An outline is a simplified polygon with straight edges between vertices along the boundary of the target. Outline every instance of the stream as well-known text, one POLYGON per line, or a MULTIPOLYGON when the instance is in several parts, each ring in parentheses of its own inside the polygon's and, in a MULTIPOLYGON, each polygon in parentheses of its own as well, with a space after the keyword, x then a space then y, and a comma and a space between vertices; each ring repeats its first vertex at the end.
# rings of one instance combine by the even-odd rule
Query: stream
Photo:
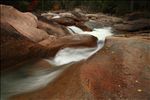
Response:
POLYGON ((44 66, 44 65, 39 68, 36 68, 36 66, 33 66, 33 63, 28 63, 19 67, 18 69, 2 73, 1 78, 1 100, 7 100, 8 97, 19 94, 27 92, 35 91, 36 90, 44 87, 54 80, 57 77, 67 68, 73 64, 79 61, 88 59, 88 58, 94 54, 104 46, 105 37, 113 35, 111 27, 100 28, 98 29, 92 29, 94 30, 90 32, 86 32, 79 28, 75 26, 68 26, 67 29, 73 34, 71 35, 78 34, 88 34, 97 37, 98 41, 97 42, 97 47, 91 48, 72 48, 74 47, 69 48, 65 48, 61 50, 58 51, 54 58, 45 59, 41 59, 48 63, 52 65, 52 67, 41 68, 44 66))

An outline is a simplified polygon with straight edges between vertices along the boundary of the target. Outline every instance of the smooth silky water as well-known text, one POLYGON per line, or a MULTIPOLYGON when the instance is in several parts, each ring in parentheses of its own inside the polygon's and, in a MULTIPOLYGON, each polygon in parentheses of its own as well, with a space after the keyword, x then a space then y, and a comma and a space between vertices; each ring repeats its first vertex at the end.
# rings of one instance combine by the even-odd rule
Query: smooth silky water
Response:
MULTIPOLYGON (((78 47, 72 48, 66 48, 59 50, 55 56, 55 57, 47 59, 42 59, 45 61, 51 64, 52 66, 52 67, 40 69, 33 68, 33 71, 31 71, 32 67, 33 67, 31 63, 21 66, 16 70, 8 71, 4 73, 2 73, 1 78, 1 100, 6 100, 8 97, 19 94, 36 90, 44 87, 58 77, 63 71, 74 63, 81 60, 85 60, 94 54, 103 47, 105 39, 107 36, 111 36, 112 34, 112 29, 109 27, 104 28, 94 29, 90 32, 86 32, 75 26, 67 26, 68 30, 73 34, 71 35, 78 34, 88 34, 97 37, 98 41, 97 43, 97 47, 89 48, 76 48, 78 47)), ((45 65, 41 66, 42 67, 45 65)), ((34 67, 36 67, 35 65, 34 67)))

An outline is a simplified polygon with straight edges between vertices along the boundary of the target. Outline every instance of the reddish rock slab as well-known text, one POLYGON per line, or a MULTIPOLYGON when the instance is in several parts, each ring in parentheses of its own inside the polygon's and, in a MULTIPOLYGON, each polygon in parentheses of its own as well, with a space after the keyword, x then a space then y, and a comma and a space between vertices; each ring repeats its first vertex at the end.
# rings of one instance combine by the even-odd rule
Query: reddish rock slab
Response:
POLYGON ((81 70, 81 78, 82 84, 86 90, 90 92, 96 98, 93 100, 128 100, 147 100, 150 98, 150 94, 149 89, 150 91, 149 83, 150 85, 150 78, 149 80, 150 74, 150 69, 149 71, 150 65, 150 61, 149 63, 150 57, 150 40, 146 37, 148 36, 134 36, 132 37, 127 37, 129 38, 123 37, 113 37, 107 38, 105 46, 102 50, 97 53, 83 64, 81 70))
POLYGON ((88 60, 75 64, 74 64, 61 74, 61 76, 44 88, 36 91, 15 96, 14 96, 9 99, 14 100, 30 100, 28 99, 37 100, 92 100, 145 100, 149 100, 150 96, 150 86, 149 88, 150 81, 149 77, 150 77, 149 65, 150 65, 149 61, 150 57, 149 49, 150 43, 148 38, 144 36, 121 37, 120 36, 116 37, 110 37, 106 39, 106 43, 104 48, 98 52, 88 60))

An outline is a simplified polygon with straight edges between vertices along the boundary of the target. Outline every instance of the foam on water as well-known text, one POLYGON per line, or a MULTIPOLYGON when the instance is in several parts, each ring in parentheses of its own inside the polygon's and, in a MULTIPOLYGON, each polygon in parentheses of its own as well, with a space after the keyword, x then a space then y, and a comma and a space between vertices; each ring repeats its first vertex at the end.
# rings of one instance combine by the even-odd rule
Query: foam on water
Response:
MULTIPOLYGON (((32 64, 30 65, 20 66, 20 68, 19 68, 14 71, 12 71, 8 73, 3 74, 1 77, 1 98, 0 100, 7 100, 8 98, 8 97, 19 94, 27 92, 36 90, 44 87, 58 77, 65 69, 71 65, 71 64, 66 65, 62 66, 56 66, 52 68, 48 68, 44 69, 46 68, 40 69, 41 70, 34 68, 32 71, 34 72, 30 72, 29 69, 33 67, 37 67, 36 66, 32 66, 32 64)), ((43 60, 47 61, 46 59, 43 60)))
POLYGON ((77 34, 88 34, 94 36, 98 39, 97 47, 91 48, 65 48, 59 51, 58 52, 54 58, 48 61, 51 63, 58 66, 72 62, 77 61, 78 61, 89 58, 91 56, 95 53, 100 49, 103 47, 105 39, 107 36, 111 36, 112 34, 112 32, 111 27, 100 28, 98 29, 93 29, 93 31, 89 32, 86 31, 86 32, 79 28, 75 26, 68 26, 68 31, 69 29, 72 33, 77 34))
POLYGON ((79 34, 85 31, 83 31, 83 30, 75 26, 68 26, 67 29, 68 29, 70 33, 74 34, 77 33, 75 34, 79 34))

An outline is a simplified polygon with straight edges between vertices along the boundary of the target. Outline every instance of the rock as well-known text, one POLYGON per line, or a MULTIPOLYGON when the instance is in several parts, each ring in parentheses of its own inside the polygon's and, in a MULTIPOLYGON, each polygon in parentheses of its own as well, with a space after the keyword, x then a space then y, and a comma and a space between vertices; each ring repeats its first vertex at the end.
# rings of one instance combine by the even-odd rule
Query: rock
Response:
POLYGON ((101 28, 105 26, 104 25, 100 23, 93 20, 89 20, 91 21, 87 21, 83 24, 86 26, 91 29, 97 28, 101 28))
POLYGON ((46 39, 43 41, 39 42, 39 44, 43 46, 48 48, 49 50, 47 54, 45 55, 49 56, 53 56, 52 55, 54 56, 57 52, 59 50, 66 47, 93 47, 97 45, 97 38, 93 36, 89 35, 69 35, 71 36, 57 37, 51 37, 47 39, 46 39))
POLYGON ((45 12, 47 13, 43 13, 39 16, 42 16, 48 19, 52 19, 53 17, 59 15, 51 12, 45 12))
POLYGON ((88 19, 89 18, 85 16, 85 14, 80 10, 82 9, 76 8, 75 8, 73 12, 72 10, 72 14, 77 18, 79 19, 77 20, 83 21, 87 21, 88 19))
POLYGON ((2 62, 1 65, 2 70, 5 69, 10 68, 28 59, 38 58, 39 57, 43 57, 43 56, 47 50, 47 48, 40 45, 36 42, 42 41, 44 39, 48 38, 49 35, 44 31, 37 28, 37 17, 30 13, 24 13, 20 12, 14 8, 10 6, 0 5, 1 13, 0 11, 1 17, 0 21, 1 27, 1 57, 0 61, 2 62))
POLYGON ((39 19, 38 24, 38 28, 46 31, 49 35, 60 36, 70 35, 69 31, 63 26, 57 24, 52 22, 46 23, 48 22, 40 21, 39 19))
POLYGON ((93 20, 98 18, 98 14, 86 14, 85 16, 89 18, 89 19, 93 19, 93 20))
POLYGON ((34 56, 35 58, 38 57, 43 56, 45 48, 37 44, 21 34, 10 25, 11 24, 5 23, 1 23, 1 28, 0 26, 1 32, 1 59, 0 57, 1 64, 1 68, 2 70, 5 69, 13 67, 16 64, 18 64, 30 58, 31 60, 34 56), (33 49, 34 47, 34 51, 33 53, 33 49))
POLYGON ((103 49, 99 51, 93 56, 87 60, 72 65, 65 71, 53 82, 48 85, 44 88, 39 90, 28 93, 23 94, 12 97, 11 100, 27 100, 31 99, 36 100, 36 99, 41 100, 45 99, 46 100, 58 100, 62 99, 67 100, 72 100, 72 98, 75 100, 105 100, 112 99, 117 100, 115 99, 122 100, 128 99, 137 100, 148 100, 149 98, 149 92, 150 88, 149 86, 150 82, 149 77, 150 77, 149 64, 150 66, 149 59, 150 59, 149 52, 150 40, 146 37, 148 36, 133 36, 125 37, 119 36, 115 36, 113 37, 109 37, 106 39, 106 43, 103 49))
MULTIPOLYGON (((86 18, 79 19, 81 18, 77 15, 78 16, 76 16, 69 12, 65 12, 57 14, 51 13, 50 12, 42 14, 43 17, 39 16, 39 20, 41 20, 47 22, 55 22, 61 25, 67 26, 71 26, 75 25, 79 27, 85 31, 91 31, 91 29, 89 29, 85 24, 84 26, 84 21, 86 20, 82 20, 86 18), (48 16, 52 16, 54 17, 49 17, 48 19, 48 16)), ((76 10, 72 13, 78 13, 81 11, 78 12, 78 9, 76 12, 76 10)), ((81 16, 84 15, 83 13, 81 16)), ((41 28, 40 26, 39 28, 41 28)))
POLYGON ((53 21, 54 21, 61 25, 70 26, 74 26, 74 25, 80 28, 84 31, 90 31, 92 30, 85 25, 84 26, 84 22, 80 22, 79 20, 73 18, 65 17, 60 17, 62 18, 53 19, 53 21))
POLYGON ((53 19, 64 18, 70 18, 78 20, 78 18, 71 13, 69 12, 52 12, 54 13, 50 12, 46 12, 48 13, 42 13, 41 16, 42 16, 49 20, 53 19))
POLYGON ((61 74, 61 76, 57 78, 53 83, 52 81, 52 84, 47 86, 44 88, 37 91, 31 92, 33 93, 28 93, 20 95, 15 96, 9 99, 12 100, 19 100, 19 99, 23 100, 27 100, 31 99, 36 100, 36 99, 41 100, 43 100, 43 98, 46 100, 62 100, 60 99, 65 100, 94 100, 91 94, 90 94, 86 91, 84 89, 81 84, 80 79, 80 65, 84 64, 83 63, 82 61, 81 63, 75 64, 71 67, 68 68, 65 72, 61 74))
POLYGON ((132 37, 127 37, 129 38, 123 37, 110 37, 106 39, 106 43, 103 49, 90 59, 83 65, 82 64, 81 73, 81 79, 83 87, 91 94, 95 97, 95 100, 100 100, 117 99, 122 100, 129 99, 142 100, 140 99, 147 100, 149 97, 149 90, 150 90, 149 85, 150 81, 149 78, 150 74, 149 67, 149 61, 150 57, 149 52, 150 44, 150 40, 148 40, 147 36, 134 36, 132 37))
POLYGON ((124 21, 120 18, 106 15, 99 13, 101 14, 97 13, 99 14, 86 14, 86 15, 90 20, 85 22, 84 24, 89 28, 91 29, 95 28, 110 27, 117 23, 121 23, 124 21))
POLYGON ((63 12, 65 13, 60 13, 58 14, 62 17, 73 18, 77 19, 76 18, 72 13, 68 12, 63 12))
POLYGON ((150 13, 148 12, 132 12, 134 13, 130 13, 124 16, 126 17, 124 19, 128 21, 131 21, 145 18, 148 19, 150 18, 150 13))
POLYGON ((85 22, 79 22, 74 25, 80 28, 84 31, 92 31, 92 29, 88 27, 83 23, 85 22))
POLYGON ((48 57, 53 56, 57 53, 57 51, 61 49, 61 48, 77 46, 81 47, 82 46, 87 46, 91 47, 92 46, 96 46, 97 42, 97 40, 95 37, 87 35, 76 35, 72 36, 65 27, 60 25, 53 21, 49 20, 48 21, 44 19, 37 20, 37 17, 30 13, 23 13, 18 11, 14 8, 10 6, 0 5, 1 7, 1 18, 0 22, 1 26, 1 56, 0 61, 2 62, 1 64, 1 68, 4 69, 11 68, 16 65, 25 61, 28 60, 36 58, 44 58, 48 57))
POLYGON ((34 14, 28 13, 23 13, 10 6, 2 5, 0 5, 0 7, 1 13, 0 11, 1 19, 0 18, 1 22, 8 23, 13 27, 21 34, 33 41, 36 42, 38 42, 42 40, 47 38, 48 36, 48 34, 44 31, 37 28, 37 20, 36 16, 32 15, 34 14))
POLYGON ((53 19, 54 21, 62 25, 69 26, 75 25, 76 22, 75 21, 73 18, 66 17, 63 17, 59 18, 53 19))
POLYGON ((137 19, 139 20, 127 21, 121 24, 115 24, 114 27, 116 30, 127 31, 127 32, 130 31, 128 32, 132 31, 131 32, 143 30, 148 29, 150 28, 150 19, 137 19))
POLYGON ((14 66, 26 60, 29 60, 35 58, 43 58, 53 56, 57 53, 57 51, 61 49, 62 48, 68 47, 83 46, 87 46, 91 47, 92 46, 96 46, 97 42, 97 40, 95 37, 87 35, 88 36, 84 35, 68 36, 58 37, 54 36, 50 36, 46 39, 40 42, 36 43, 32 41, 28 38, 21 34, 10 25, 7 23, 1 23, 1 57, 0 61, 2 62, 1 64, 1 68, 4 69, 14 66))

